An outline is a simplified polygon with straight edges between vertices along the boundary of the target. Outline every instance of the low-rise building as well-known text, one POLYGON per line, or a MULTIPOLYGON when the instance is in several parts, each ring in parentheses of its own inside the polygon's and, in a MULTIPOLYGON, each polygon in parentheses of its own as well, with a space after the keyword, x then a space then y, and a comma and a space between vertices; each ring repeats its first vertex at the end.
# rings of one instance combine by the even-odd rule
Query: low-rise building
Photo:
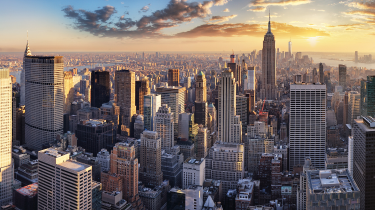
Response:
POLYGON ((123 199, 122 198, 122 192, 114 191, 113 192, 103 191, 102 194, 102 201, 101 208, 104 210, 131 210, 132 208, 131 204, 127 203, 127 201, 123 199))

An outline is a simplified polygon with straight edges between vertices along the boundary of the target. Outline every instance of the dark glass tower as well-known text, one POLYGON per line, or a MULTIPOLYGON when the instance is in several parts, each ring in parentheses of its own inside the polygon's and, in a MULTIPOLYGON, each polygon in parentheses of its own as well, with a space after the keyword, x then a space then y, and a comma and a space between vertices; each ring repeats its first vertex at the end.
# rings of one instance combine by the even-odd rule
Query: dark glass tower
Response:
POLYGON ((99 71, 92 71, 91 76, 91 106, 94 107, 100 108, 104 102, 105 103, 106 103, 110 101, 110 77, 109 72, 103 71, 97 70, 99 71))

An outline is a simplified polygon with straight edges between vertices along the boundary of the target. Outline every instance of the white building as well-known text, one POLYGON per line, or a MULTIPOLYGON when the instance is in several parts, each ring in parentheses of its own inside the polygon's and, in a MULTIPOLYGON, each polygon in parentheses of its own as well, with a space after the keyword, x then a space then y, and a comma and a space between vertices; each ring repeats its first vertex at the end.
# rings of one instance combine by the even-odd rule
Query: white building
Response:
POLYGON ((11 153, 12 145, 12 87, 11 80, 8 69, 0 69, 0 111, 1 109, 0 120, 1 124, 0 128, 0 143, 1 147, 0 158, 0 205, 5 205, 9 204, 12 200, 13 169, 12 156, 12 151, 11 153))
POLYGON ((62 56, 30 56, 24 56, 25 80, 25 131, 25 139, 27 147, 36 150, 42 149, 43 145, 50 142, 55 138, 57 134, 63 135, 63 128, 64 88, 63 80, 64 80, 63 70, 64 64, 62 56))
POLYGON ((201 186, 190 186, 189 188, 184 190, 185 194, 185 210, 198 210, 202 209, 203 205, 203 187, 201 186))
POLYGON ((185 189, 192 185, 196 185, 203 186, 203 183, 205 179, 205 159, 203 158, 199 160, 191 157, 187 159, 186 159, 184 163, 183 164, 183 188, 185 189))
POLYGON ((158 135, 161 139, 161 144, 162 150, 166 150, 168 153, 170 150, 174 145, 174 120, 173 115, 175 113, 171 113, 171 109, 167 104, 163 104, 159 109, 157 113, 156 112, 155 120, 154 125, 155 123, 155 130, 158 134, 158 135))
POLYGON ((350 124, 353 128, 354 120, 361 116, 360 111, 360 93, 359 93, 356 91, 350 91, 348 95, 348 124, 350 124))
POLYGON ((107 173, 110 169, 110 153, 105 149, 101 149, 101 151, 97 154, 97 158, 96 158, 101 165, 101 171, 107 171, 107 173))
POLYGON ((233 76, 233 72, 229 69, 227 69, 222 72, 218 94, 219 94, 218 105, 218 141, 225 142, 237 143, 241 143, 242 135, 242 125, 240 120, 240 116, 236 116, 236 84, 235 79, 233 76))
POLYGON ((70 156, 69 153, 59 151, 52 148, 38 151, 39 172, 38 183, 38 210, 63 209, 92 209, 92 166, 87 165, 79 162, 69 160, 70 156))
POLYGON ((145 130, 154 131, 155 131, 155 122, 154 124, 156 114, 161 106, 161 95, 151 94, 149 95, 145 95, 144 98, 144 126, 145 130))
POLYGON ((290 172, 294 166, 304 164, 305 157, 310 157, 312 165, 318 169, 325 169, 326 130, 326 85, 302 84, 290 84, 290 108, 289 139, 290 145, 289 166, 290 172))

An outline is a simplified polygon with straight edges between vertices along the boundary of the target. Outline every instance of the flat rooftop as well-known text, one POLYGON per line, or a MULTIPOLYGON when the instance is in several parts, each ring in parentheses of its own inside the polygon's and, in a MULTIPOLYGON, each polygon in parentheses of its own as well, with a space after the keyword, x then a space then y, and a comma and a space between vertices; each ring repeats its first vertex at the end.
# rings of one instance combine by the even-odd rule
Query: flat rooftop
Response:
POLYGON ((84 170, 89 167, 91 166, 82 163, 69 160, 70 161, 66 161, 60 164, 59 165, 63 167, 67 168, 71 170, 78 171, 76 172, 84 170))
POLYGON ((36 195, 38 190, 38 183, 34 183, 29 185, 28 185, 24 187, 17 189, 16 191, 23 195, 27 196, 32 197, 36 195))

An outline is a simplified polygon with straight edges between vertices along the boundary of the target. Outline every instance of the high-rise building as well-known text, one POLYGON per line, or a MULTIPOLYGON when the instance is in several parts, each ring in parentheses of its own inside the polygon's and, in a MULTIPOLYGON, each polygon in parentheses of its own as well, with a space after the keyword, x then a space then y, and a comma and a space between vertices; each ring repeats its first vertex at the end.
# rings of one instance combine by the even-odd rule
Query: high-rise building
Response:
POLYGON ((169 183, 171 187, 176 187, 174 186, 182 187, 182 165, 184 160, 184 156, 183 155, 180 151, 180 146, 176 145, 172 149, 169 153, 165 152, 163 153, 162 151, 161 162, 161 169, 163 173, 163 180, 169 180, 169 183))
POLYGON ((353 154, 354 152, 353 169, 353 177, 358 186, 361 193, 360 198, 361 199, 360 206, 361 210, 370 209, 375 205, 375 200, 373 199, 373 195, 375 192, 375 178, 374 180, 375 173, 372 169, 375 164, 375 154, 372 147, 375 143, 375 121, 373 117, 367 116, 363 116, 363 119, 354 119, 353 136, 354 147, 353 154))
POLYGON ((27 44, 25 50, 23 60, 23 69, 21 73, 21 86, 20 101, 20 105, 25 105, 25 74, 26 68, 25 57, 30 56, 32 56, 28 41, 27 39, 27 44))
POLYGON ((70 156, 69 153, 56 150, 52 148, 38 151, 39 172, 38 181, 38 209, 44 210, 57 209, 92 209, 92 166, 87 165, 82 163, 70 160, 70 156))
POLYGON ((192 185, 204 186, 203 185, 203 183, 205 179, 205 160, 204 158, 200 158, 196 159, 192 157, 186 159, 183 164, 183 186, 181 186, 185 189, 192 185))
POLYGON ((242 132, 242 127, 240 117, 236 115, 236 96, 235 79, 233 78, 233 74, 228 68, 222 72, 219 89, 218 110, 218 140, 222 142, 226 142, 239 143, 241 142, 242 132))
POLYGON ((206 80, 205 75, 201 70, 198 75, 196 77, 195 94, 196 92, 196 102, 206 102, 207 100, 207 95, 206 80))
POLYGON ((198 132, 198 128, 199 128, 198 124, 194 123, 194 114, 190 113, 183 113, 179 115, 179 120, 178 122, 179 126, 178 137, 182 139, 186 139, 194 141, 195 138, 198 132))
POLYGON ((216 119, 217 115, 216 111, 217 113, 215 106, 211 103, 212 104, 208 105, 208 115, 209 121, 208 119, 208 124, 207 126, 211 133, 217 131, 217 121, 216 119))
POLYGON ((70 72, 64 72, 64 113, 68 113, 69 115, 71 108, 71 103, 73 102, 74 98, 74 90, 72 73, 70 72))
POLYGON ((361 81, 361 89, 360 98, 361 96, 360 103, 360 112, 361 116, 369 116, 374 117, 375 115, 375 76, 367 76, 367 80, 361 81))
POLYGON ((62 56, 25 56, 24 60, 26 88, 25 91, 25 129, 26 145, 31 149, 38 150, 42 149, 42 145, 51 142, 58 135, 63 133, 64 84, 64 77, 63 70, 64 64, 62 56))
POLYGON ((178 87, 179 85, 179 69, 169 69, 168 72, 168 86, 174 86, 178 87))
POLYGON ((221 180, 222 186, 222 197, 225 197, 229 189, 236 189, 237 184, 239 180, 244 178, 244 147, 242 144, 224 143, 217 143, 209 150, 209 154, 205 160, 205 179, 210 179, 221 180))
POLYGON ((242 95, 237 95, 236 98, 236 115, 239 115, 242 125, 242 129, 243 133, 241 134, 244 134, 247 129, 248 121, 248 116, 250 112, 250 99, 248 96, 242 95))
POLYGON ((230 63, 227 64, 227 66, 233 73, 234 78, 235 80, 235 84, 238 84, 234 87, 236 88, 241 87, 241 81, 242 83, 241 74, 241 66, 238 65, 235 60, 235 55, 233 54, 231 55, 230 56, 230 63))
POLYGON ((0 205, 5 205, 9 204, 12 200, 13 171, 12 154, 12 117, 12 88, 11 79, 9 76, 9 69, 0 69, 0 97, 1 99, 0 104, 0 108, 1 112, 0 117, 1 126, 0 133, 0 146, 1 144, 0 161, 0 205))
POLYGON ((313 166, 319 169, 325 169, 326 130, 326 85, 300 84, 292 84, 290 87, 290 107, 289 136, 290 147, 289 152, 289 167, 291 172, 294 166, 304 164, 305 157, 310 157, 313 166))
POLYGON ((78 139, 77 144, 81 147, 85 148, 87 153, 88 152, 96 154, 103 148, 107 149, 109 151, 112 149, 116 142, 116 130, 114 130, 114 126, 112 122, 99 119, 93 119, 89 120, 82 121, 77 125, 77 129, 75 132, 78 139))
POLYGON ((195 142, 196 142, 197 151, 196 158, 199 159, 204 158, 207 156, 208 148, 208 143, 207 128, 205 128, 200 125, 201 126, 198 130, 198 132, 196 136, 195 142))
POLYGON ((171 109, 165 104, 164 103, 159 109, 154 119, 155 129, 154 131, 156 131, 158 135, 161 139, 161 148, 169 153, 170 149, 174 146, 174 129, 173 114, 175 113, 171 113, 171 109))
POLYGON ((110 101, 110 89, 111 91, 110 84, 110 77, 109 72, 100 70, 96 70, 98 71, 92 71, 91 74, 91 95, 90 93, 91 101, 91 106, 94 107, 100 108, 104 102, 105 103, 106 103, 110 101))
POLYGON ((207 126, 208 120, 208 106, 207 102, 197 102, 197 101, 195 102, 194 119, 195 123, 198 124, 205 126, 207 126))
POLYGON ((292 53, 292 44, 291 39, 288 43, 288 52, 291 59, 292 53))
POLYGON ((275 45, 275 38, 271 31, 271 23, 269 19, 268 26, 268 30, 265 36, 264 37, 262 55, 262 75, 261 86, 260 97, 262 100, 265 98, 269 100, 274 100, 277 98, 276 77, 276 68, 275 45))
POLYGON ((171 108, 171 112, 174 113, 174 135, 175 139, 177 138, 178 134, 178 120, 179 114, 184 113, 185 111, 185 87, 160 87, 156 89, 156 93, 161 95, 161 104, 166 104, 171 108))
POLYGON ((359 93, 356 91, 350 91, 348 95, 349 99, 348 100, 348 124, 350 124, 353 128, 354 119, 357 119, 359 116, 360 118, 360 99, 361 101, 360 93, 359 93))
POLYGON ((345 92, 343 103, 343 111, 342 113, 343 117, 343 121, 342 125, 345 126, 349 123, 348 118, 348 111, 349 99, 348 92, 345 92))
POLYGON ((161 140, 158 136, 158 133, 153 131, 144 131, 141 136, 140 159, 140 180, 147 186, 151 186, 155 187, 160 185, 163 180, 163 174, 161 170, 161 140))
POLYGON ((119 70, 121 71, 116 71, 115 78, 115 92, 117 99, 117 105, 120 106, 120 124, 124 126, 129 129, 130 129, 130 136, 132 136, 133 135, 131 126, 132 118, 136 113, 135 98, 135 74, 133 71, 125 70, 119 70))
POLYGON ((138 160, 135 156, 135 150, 134 143, 130 142, 119 142, 114 146, 110 156, 110 172, 113 174, 117 174, 121 176, 122 180, 122 188, 123 198, 130 203, 134 203, 137 199, 138 193, 138 160))
POLYGON ((144 126, 145 130, 154 131, 155 131, 155 118, 160 106, 161 106, 161 95, 151 94, 149 95, 145 95, 144 98, 144 126))
POLYGON ((323 64, 321 63, 319 63, 319 82, 322 84, 324 84, 324 73, 323 64))
POLYGON ((139 114, 134 121, 134 138, 136 139, 140 139, 140 136, 141 134, 144 130, 144 119, 143 115, 141 115, 139 114))
POLYGON ((149 81, 147 77, 143 78, 141 79, 143 80, 137 81, 135 83, 135 105, 137 110, 139 110, 139 114, 144 114, 144 96, 148 95, 150 94, 150 90, 149 81))
POLYGON ((339 84, 345 91, 347 82, 346 80, 347 74, 346 72, 347 70, 345 65, 341 65, 340 63, 339 68, 339 84))

